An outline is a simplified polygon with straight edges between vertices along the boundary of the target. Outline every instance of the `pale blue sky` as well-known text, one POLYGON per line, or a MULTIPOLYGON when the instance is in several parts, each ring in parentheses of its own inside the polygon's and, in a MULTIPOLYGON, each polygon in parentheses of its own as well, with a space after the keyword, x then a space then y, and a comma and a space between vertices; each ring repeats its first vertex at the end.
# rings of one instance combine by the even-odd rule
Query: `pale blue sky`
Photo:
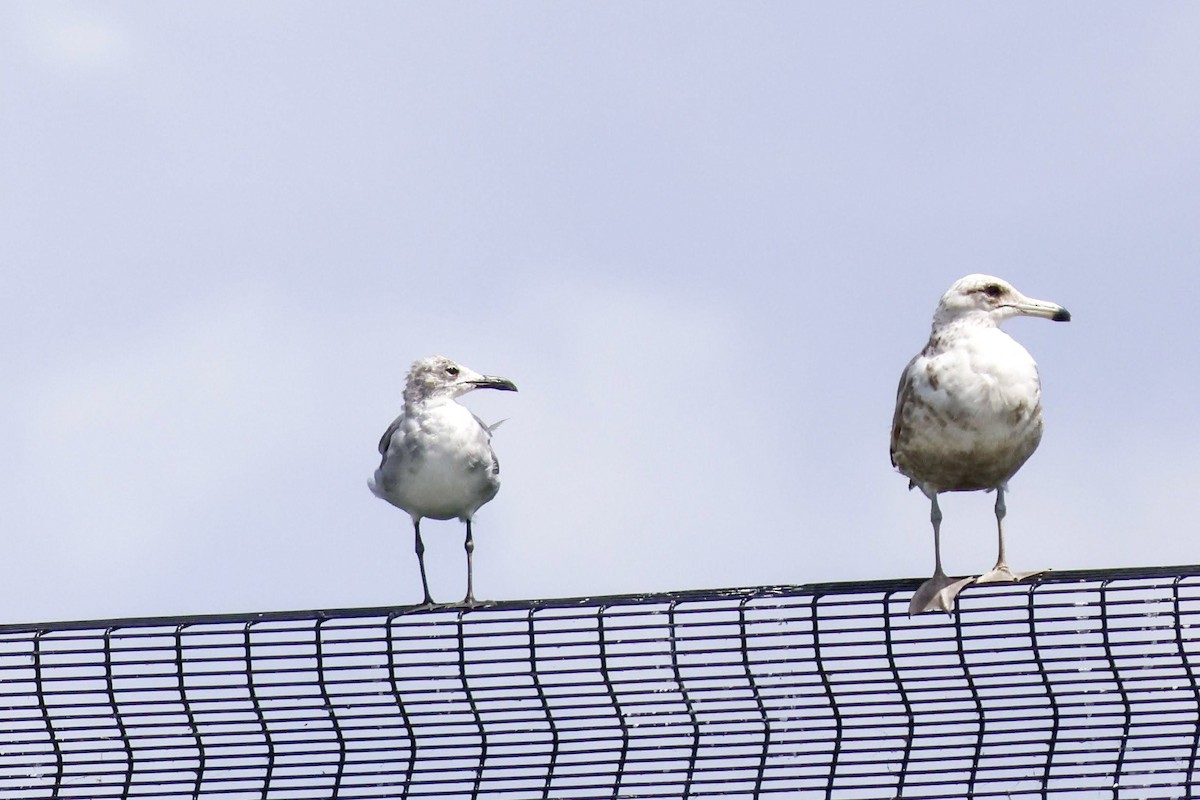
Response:
MULTIPOLYGON (((477 594, 519 598, 929 575, 933 560, 927 503, 888 465, 888 435, 897 376, 925 339, 936 299, 961 274, 987 271, 1073 311, 1069 326, 1020 319, 1007 326, 1041 364, 1048 429, 1040 450, 1011 483, 1009 559, 1018 570, 1194 563, 1200 555, 1195 518, 1200 469, 1194 301, 1200 291, 1200 7, 1181 3, 512 3, 7 3, 0 7, 0 528, 5 538, 3 621, 394 604, 420 599, 408 519, 366 490, 379 435, 398 411, 405 372, 414 359, 437 352, 516 381, 520 394, 476 393, 465 402, 486 419, 510 418, 495 436, 505 485, 477 517, 477 594)), ((991 498, 973 493, 944 501, 947 571, 986 571, 995 556, 991 498)), ((449 601, 463 594, 462 524, 426 525, 434 596, 449 601)))

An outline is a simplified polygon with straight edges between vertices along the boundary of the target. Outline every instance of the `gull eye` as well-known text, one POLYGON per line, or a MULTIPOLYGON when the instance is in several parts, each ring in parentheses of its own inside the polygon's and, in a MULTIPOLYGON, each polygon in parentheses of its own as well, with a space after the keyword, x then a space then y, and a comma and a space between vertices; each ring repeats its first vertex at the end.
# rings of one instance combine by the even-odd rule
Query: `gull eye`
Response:
POLYGON ((997 298, 1002 294, 1003 290, 998 284, 989 284, 983 288, 985 294, 992 298, 997 298))
POLYGON ((460 371, 458 367, 452 365, 446 367, 445 372, 449 375, 453 377, 457 376, 460 371))

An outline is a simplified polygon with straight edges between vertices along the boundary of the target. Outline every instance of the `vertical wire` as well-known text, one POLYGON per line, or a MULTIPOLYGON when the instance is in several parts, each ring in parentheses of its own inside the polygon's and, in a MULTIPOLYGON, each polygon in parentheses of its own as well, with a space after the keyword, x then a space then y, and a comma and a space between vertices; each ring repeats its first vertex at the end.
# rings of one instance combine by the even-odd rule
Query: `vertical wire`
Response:
POLYGON ((1173 606, 1175 621, 1175 633, 1176 643, 1183 667, 1191 686, 1196 710, 1196 718, 1190 755, 1188 763, 1186 787, 1188 796, 1195 796, 1197 759, 1200 754, 1200 687, 1188 656, 1183 637, 1184 624, 1182 614, 1179 586, 1182 576, 1175 578, 1172 584, 1173 592, 1173 606))
POLYGON ((956 645, 960 664, 975 706, 977 722, 977 732, 968 780, 968 789, 967 798, 974 798, 976 794, 976 783, 981 759, 984 734, 984 710, 975 681, 966 658, 963 640, 963 633, 961 604, 956 604, 954 615, 954 623, 956 635, 956 645))
POLYGON ((1053 760, 1053 755, 1056 750, 1060 723, 1060 713, 1058 704, 1041 649, 1037 632, 1034 597, 1039 584, 1030 584, 1027 593, 1027 623, 1035 662, 1051 708, 1051 726, 1050 737, 1046 744, 1047 748, 1041 783, 1041 798, 1048 800, 1048 790, 1053 760))
POLYGON ((1132 720, 1132 710, 1126 688, 1118 671, 1110 635, 1107 592, 1110 580, 1106 580, 1101 583, 1100 589, 1101 601, 1102 640, 1107 661, 1117 686, 1123 709, 1123 726, 1116 760, 1113 768, 1112 797, 1117 800, 1124 767, 1126 747, 1132 720))
MULTIPOLYGON (((572 651, 561 652, 555 623, 537 626, 543 606, 524 606, 525 623, 516 620, 515 642, 510 630, 474 624, 467 642, 465 611, 458 614, 458 677, 474 718, 459 716, 451 738, 422 743, 436 767, 414 782, 419 735, 426 731, 416 710, 438 702, 440 687, 430 688, 419 651, 406 662, 405 636, 393 611, 383 630, 390 692, 396 703, 370 708, 357 705, 357 694, 341 694, 341 670, 359 668, 341 661, 340 628, 331 623, 330 647, 325 647, 323 631, 332 618, 308 617, 301 631, 315 624, 316 671, 282 659, 244 617, 221 624, 235 638, 229 642, 222 633, 214 647, 232 648, 232 655, 215 654, 210 683, 205 651, 195 650, 200 621, 180 617, 161 637, 149 632, 146 645, 134 640, 131 626, 146 624, 140 621, 71 625, 65 638, 58 639, 58 629, 30 629, 21 648, 27 665, 21 683, 3 687, 10 695, 25 692, 24 711, 12 704, 13 735, 33 735, 37 754, 11 748, 1 753, 0 796, 26 780, 10 760, 37 757, 25 794, 46 798, 79 792, 76 781, 97 781, 97 792, 116 797, 156 790, 197 800, 215 793, 274 798, 299 773, 326 786, 322 800, 369 790, 359 785, 353 768, 357 739, 348 716, 361 710, 386 721, 372 731, 372 740, 390 751, 381 760, 395 764, 393 776, 370 784, 371 791, 395 784, 388 797, 440 792, 447 769, 458 774, 455 791, 466 797, 476 734, 481 738, 472 796, 477 799, 504 792, 502 774, 526 778, 530 797, 555 798, 561 786, 580 797, 616 797, 646 791, 640 776, 671 780, 667 763, 673 746, 677 759, 688 758, 685 779, 676 761, 674 790, 676 797, 722 796, 741 772, 739 793, 761 797, 774 791, 773 750, 798 746, 779 767, 784 780, 805 780, 805 790, 824 797, 876 789, 879 796, 904 796, 941 769, 935 761, 925 762, 924 749, 916 750, 916 721, 931 719, 931 746, 961 743, 965 754, 974 752, 964 798, 1004 795, 994 784, 992 758, 1010 763, 1015 745, 1032 752, 1024 761, 1040 783, 1028 796, 1055 797, 1075 786, 1112 778, 1101 788, 1104 797, 1124 798, 1142 773, 1161 776, 1168 771, 1158 767, 1138 773, 1158 753, 1177 759, 1170 770, 1176 794, 1200 796, 1200 656, 1193 652, 1191 608, 1184 606, 1183 575, 1172 576, 1173 644, 1187 677, 1175 675, 1176 700, 1150 700, 1136 689, 1149 678, 1132 661, 1137 646, 1126 644, 1128 632, 1140 630, 1153 609, 1128 605, 1120 582, 1128 573, 1102 575, 1079 592, 1090 622, 1071 629, 1087 633, 1087 641, 1077 648, 1074 638, 1061 642, 1056 632, 1074 618, 1056 600, 1042 603, 1037 594, 1048 587, 1055 599, 1062 590, 1062 581, 1013 588, 1004 597, 1020 603, 1025 590, 1024 624, 1020 605, 1015 623, 1028 631, 1030 652, 1025 655, 1032 684, 1021 679, 1014 701, 1030 701, 1037 721, 1026 714, 1016 743, 1006 731, 997 743, 989 732, 994 721, 985 720, 993 670, 999 679, 1011 679, 1006 663, 979 659, 984 644, 1024 652, 1024 643, 1005 640, 1009 614, 973 608, 969 621, 961 610, 953 621, 957 654, 949 658, 951 674, 956 659, 969 689, 978 726, 973 736, 961 725, 938 731, 939 707, 927 712, 920 699, 943 666, 905 661, 910 650, 901 618, 887 613, 899 589, 888 587, 881 608, 884 652, 873 654, 867 668, 884 687, 877 693, 839 669, 844 659, 858 657, 857 650, 844 655, 841 606, 851 594, 819 587, 798 589, 800 624, 808 617, 812 628, 813 655, 806 648, 776 649, 775 627, 796 619, 794 612, 755 614, 750 632, 749 597, 697 593, 670 596, 628 630, 624 614, 609 624, 606 615, 618 603, 618 610, 644 611, 643 600, 622 598, 590 601, 579 612, 586 633, 593 615, 599 650, 599 677, 595 666, 580 665, 572 651), (304 705, 314 725, 329 717, 339 749, 336 768, 328 759, 329 732, 293 743, 291 729, 280 732, 277 714, 284 713, 284 704, 301 699, 278 685, 310 698, 319 691, 325 710, 304 705), (508 716, 490 717, 491 697, 510 683, 515 693, 532 678, 537 697, 530 702, 524 740, 534 742, 519 753, 508 746, 508 716), (643 700, 641 666, 651 657, 633 643, 648 634, 659 642, 658 667, 666 668, 661 655, 669 657, 675 688, 661 679, 649 690, 661 693, 653 702, 669 712, 666 723, 648 720, 638 727, 643 700), (853 725, 864 703, 891 703, 892 733, 886 727, 863 739, 888 743, 873 756, 860 747, 853 725), (575 783, 574 747, 595 738, 601 726, 619 725, 620 757, 614 759, 615 743, 589 743, 587 752, 605 753, 591 768, 592 783, 575 783), (794 702, 786 732, 772 715, 776 664, 805 670, 803 683, 792 685, 787 696, 794 702), (1081 680, 1089 702, 1095 691, 1108 692, 1111 725, 1100 719, 1084 720, 1078 749, 1070 723, 1095 707, 1078 707, 1073 699, 1081 680), (208 723, 208 714, 246 716, 235 752, 224 758, 225 723, 208 723), (737 608, 737 631, 705 616, 705 612, 688 616, 697 597, 721 603, 722 615, 737 608), (737 684, 741 668, 754 703, 743 693, 740 701, 709 685, 710 667, 737 684), (298 766, 296 774, 280 758, 289 758, 295 746, 315 747, 322 764, 298 766), (1161 741, 1156 725, 1184 727, 1176 747, 1161 741), (1068 671, 1090 667, 1113 675, 1075 678, 1068 671), (169 695, 177 690, 181 709, 155 692, 162 679, 169 695), (104 681, 101 700, 86 685, 86 674, 104 681), (576 729, 574 708, 586 709, 578 719, 591 719, 592 729, 576 729), (720 755, 737 747, 739 766, 720 755), (1133 713, 1139 713, 1139 737, 1132 737, 1133 713), (661 653, 662 633, 669 633, 669 654, 661 653), (1122 725, 1115 725, 1118 695, 1123 709, 1122 725), (194 768, 169 782, 161 775, 194 768), (398 753, 400 737, 408 736, 406 753, 398 753), (727 728, 723 722, 735 713, 739 724, 727 728), (266 773, 257 787, 265 748, 266 773), (899 769, 899 776, 867 770, 899 769), (710 701, 718 717, 708 724, 710 701), (257 743, 256 720, 266 746, 257 743), (208 702, 233 711, 209 710, 208 702), (497 721, 503 730, 492 733, 491 723, 497 721), (903 737, 901 754, 892 745, 903 737), (1119 749, 1107 744, 1119 736, 1119 749), (972 648, 966 647, 967 633, 972 637, 972 648)), ((441 636, 457 623, 452 615, 411 632, 443 640, 454 668, 453 640, 441 636)), ((876 614, 879 606, 873 599, 869 608, 853 619, 876 614)), ((378 681, 375 688, 386 701, 389 687, 378 681)))
POLYGON ((745 608, 751 597, 747 595, 738 605, 740 641, 743 668, 754 699, 763 728, 762 746, 757 767, 752 797, 760 798, 765 775, 766 765, 772 742, 772 730, 768 713, 751 665, 745 608))
POLYGON ((409 740, 409 755, 406 765, 401 797, 404 800, 408 797, 412 783, 418 747, 418 742, 414 728, 401 694, 396 676, 397 667, 392 629, 395 618, 402 612, 393 612, 388 615, 384 627, 384 640, 387 656, 389 682, 394 700, 398 709, 409 740))
POLYGON ((33 641, 33 657, 36 691, 39 709, 52 745, 55 759, 55 773, 52 794, 52 798, 58 798, 62 789, 65 767, 63 754, 46 701, 41 654, 41 639, 49 631, 39 630, 35 635, 33 641))
POLYGON ((261 728, 267 748, 267 764, 263 778, 263 785, 261 793, 262 800, 267 800, 275 766, 275 753, 273 740, 255 687, 253 663, 251 649, 251 629, 254 622, 246 622, 244 626, 244 644, 246 681, 249 694, 257 720, 261 728))
POLYGON ((338 743, 338 760, 332 789, 331 800, 335 800, 339 795, 344 774, 347 754, 345 738, 329 692, 325 674, 325 663, 322 640, 322 624, 328 620, 322 619, 317 619, 314 631, 318 682, 321 695, 338 743))
POLYGON ((188 723, 189 728, 195 741, 198 753, 198 761, 192 795, 193 800, 198 800, 206 764, 206 757, 205 744, 199 730, 187 691, 185 680, 182 633, 187 624, 180 624, 176 626, 175 641, 175 663, 177 683, 182 703, 188 723))
POLYGON ((537 608, 530 608, 527 618, 528 624, 529 650, 529 664, 533 681, 542 710, 549 728, 551 739, 551 752, 542 791, 543 800, 549 800, 550 789, 556 769, 560 746, 558 729, 543 686, 538 666, 537 649, 534 620, 537 608))
POLYGON ((471 794, 472 800, 477 800, 480 789, 488 755, 488 744, 486 730, 468 679, 467 670, 464 618, 466 609, 458 611, 457 620, 459 668, 460 679, 480 738, 480 751, 479 762, 471 794))
POLYGON ((112 662, 111 636, 113 628, 109 627, 105 631, 103 638, 104 652, 103 650, 106 691, 110 707, 112 711, 124 752, 126 764, 126 769, 121 797, 128 797, 132 783, 134 764, 134 757, 132 745, 116 699, 112 662))
POLYGON ((810 610, 813 633, 814 655, 818 672, 821 678, 823 689, 835 722, 835 732, 833 748, 831 754, 830 769, 825 792, 826 800, 831 800, 837 775, 837 767, 840 756, 844 733, 844 724, 829 675, 825 669, 820 640, 819 619, 817 604, 822 595, 814 593, 810 600, 810 610))
POLYGON ((678 654, 678 642, 676 630, 676 611, 677 601, 672 601, 668 608, 669 637, 672 668, 674 677, 684 702, 692 730, 691 735, 691 746, 685 780, 683 796, 684 800, 691 796, 691 789, 698 757, 699 740, 700 734, 698 720, 690 694, 684 681, 680 670, 678 654))
POLYGON ((619 794, 630 747, 629 725, 609 670, 609 658, 606 645, 605 612, 608 606, 600 605, 597 609, 597 620, 599 639, 601 673, 612 704, 617 715, 622 740, 613 785, 612 797, 616 798, 619 794))
POLYGON ((915 735, 915 718, 910 699, 901 678, 893 645, 892 615, 889 611, 891 599, 897 590, 886 592, 883 599, 884 637, 887 660, 905 712, 906 728, 904 739, 904 748, 897 776, 896 797, 902 797, 909 766, 912 755, 912 748, 915 735))

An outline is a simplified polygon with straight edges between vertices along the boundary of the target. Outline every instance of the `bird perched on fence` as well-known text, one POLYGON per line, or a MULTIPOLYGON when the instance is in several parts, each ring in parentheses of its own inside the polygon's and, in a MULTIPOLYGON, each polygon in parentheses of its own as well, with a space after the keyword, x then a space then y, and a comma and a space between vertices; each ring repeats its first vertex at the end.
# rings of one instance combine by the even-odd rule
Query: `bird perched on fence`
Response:
POLYGON ((443 356, 432 356, 413 363, 406 382, 403 411, 383 434, 378 447, 383 459, 367 486, 378 497, 407 512, 413 521, 416 550, 424 592, 423 605, 432 604, 426 573, 420 526, 421 518, 445 519, 458 518, 466 523, 467 589, 464 603, 474 605, 472 517, 479 508, 494 498, 499 488, 499 463, 489 441, 496 425, 488 426, 455 400, 463 394, 481 388, 516 391, 516 386, 506 378, 482 375, 443 356))
POLYGON ((1037 448, 1043 428, 1038 367, 1028 352, 998 326, 1006 319, 1022 314, 1069 322, 1071 314, 1059 304, 1027 298, 1004 280, 974 273, 956 281, 942 297, 933 318, 932 333, 924 349, 908 363, 900 379, 891 433, 891 463, 930 499, 935 551, 935 574, 916 591, 909 606, 910 615, 936 609, 950 611, 960 590, 971 582, 1016 581, 1035 573, 1013 574, 1006 561, 1003 524, 1007 483, 1037 448), (940 492, 994 490, 999 543, 996 567, 978 578, 949 579, 943 570, 940 555, 940 525, 942 517, 937 498, 940 492))

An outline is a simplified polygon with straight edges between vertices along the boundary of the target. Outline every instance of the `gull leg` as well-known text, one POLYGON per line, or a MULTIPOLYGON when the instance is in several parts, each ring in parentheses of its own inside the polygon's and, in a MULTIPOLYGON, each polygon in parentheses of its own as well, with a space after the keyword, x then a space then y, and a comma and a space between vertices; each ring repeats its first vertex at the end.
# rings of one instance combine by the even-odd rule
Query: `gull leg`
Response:
POLYGON ((963 587, 972 582, 973 578, 951 579, 944 573, 940 555, 940 527, 942 516, 935 491, 931 496, 931 521, 934 533, 935 549, 935 568, 933 576, 922 584, 914 594, 909 607, 909 617, 929 611, 938 610, 952 613, 956 597, 963 587))
POLYGON ((465 605, 472 606, 476 604, 473 591, 473 558, 474 546, 471 520, 466 520, 466 536, 464 545, 467 557, 467 591, 464 600, 465 605))
POLYGON ((433 603, 429 589, 424 561, 425 548, 421 536, 419 525, 420 519, 414 517, 415 549, 418 559, 424 594, 422 606, 431 606, 433 603))
POLYGON ((1041 572, 1041 570, 1023 573, 1015 573, 1008 567, 1006 559, 1003 521, 1006 515, 1005 490, 1002 486, 996 489, 995 515, 997 520, 998 534, 998 555, 996 563, 992 570, 976 579, 978 583, 1002 582, 1018 581, 1041 572))

